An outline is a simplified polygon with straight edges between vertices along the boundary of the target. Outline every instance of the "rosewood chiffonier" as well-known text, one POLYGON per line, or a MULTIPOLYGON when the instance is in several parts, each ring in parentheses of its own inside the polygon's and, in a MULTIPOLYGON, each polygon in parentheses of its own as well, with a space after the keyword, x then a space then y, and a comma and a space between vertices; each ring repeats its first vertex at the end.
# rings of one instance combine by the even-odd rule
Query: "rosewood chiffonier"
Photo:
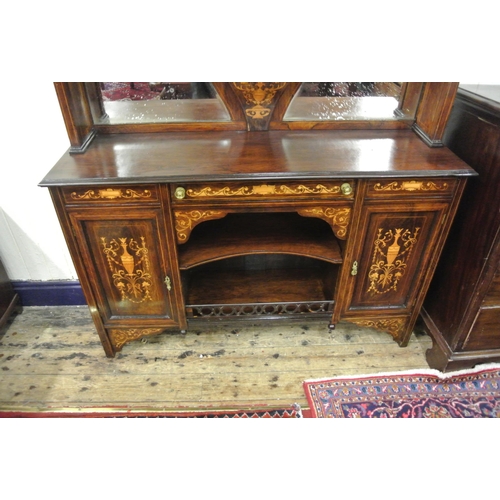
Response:
POLYGON ((401 347, 407 346, 467 182, 476 172, 441 143, 458 84, 445 83, 286 83, 282 82, 194 83, 113 83, 56 83, 56 88, 72 146, 40 183, 50 192, 105 354, 111 358, 128 342, 166 331, 185 330, 199 321, 323 319, 326 332, 342 320, 388 332, 401 347), (144 96, 130 96, 144 85, 144 96), (175 97, 177 88, 183 88, 183 98, 175 97))

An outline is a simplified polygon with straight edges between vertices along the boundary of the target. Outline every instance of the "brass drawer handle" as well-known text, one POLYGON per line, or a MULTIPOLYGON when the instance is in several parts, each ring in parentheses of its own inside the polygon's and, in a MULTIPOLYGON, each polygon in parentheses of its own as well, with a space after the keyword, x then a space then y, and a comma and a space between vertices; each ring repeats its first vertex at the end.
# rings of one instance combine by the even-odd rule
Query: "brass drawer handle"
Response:
POLYGON ((181 187, 177 187, 174 193, 174 197, 179 200, 181 200, 185 198, 186 192, 185 188, 181 187))
POLYGON ((347 196, 352 194, 353 192, 353 190, 350 184, 349 183, 345 183, 341 185, 341 193, 347 196))

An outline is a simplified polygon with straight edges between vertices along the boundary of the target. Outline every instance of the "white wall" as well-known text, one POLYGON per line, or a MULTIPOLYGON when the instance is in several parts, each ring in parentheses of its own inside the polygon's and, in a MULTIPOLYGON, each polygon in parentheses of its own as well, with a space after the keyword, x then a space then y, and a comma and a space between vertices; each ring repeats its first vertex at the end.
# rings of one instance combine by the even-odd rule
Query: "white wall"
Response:
POLYGON ((500 103, 500 83, 497 82, 496 84, 470 83, 460 83, 459 87, 489 99, 500 103))
POLYGON ((69 142, 53 84, 49 81, 39 81, 27 78, 23 81, 1 80, 0 87, 3 96, 1 128, 2 156, 0 163, 0 257, 11 280, 76 280, 77 276, 72 263, 47 189, 38 187, 39 182, 69 147, 69 142))

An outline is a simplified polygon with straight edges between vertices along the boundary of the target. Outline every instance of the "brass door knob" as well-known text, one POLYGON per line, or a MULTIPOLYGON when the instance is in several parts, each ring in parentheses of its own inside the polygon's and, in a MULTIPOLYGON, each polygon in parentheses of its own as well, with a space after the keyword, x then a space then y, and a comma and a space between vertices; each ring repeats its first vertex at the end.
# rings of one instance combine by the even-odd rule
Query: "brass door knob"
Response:
POLYGON ((183 187, 177 187, 174 193, 174 197, 179 200, 181 200, 185 198, 186 191, 185 190, 183 187))
POLYGON ((350 184, 349 183, 345 183, 341 185, 341 190, 342 194, 347 195, 351 195, 353 192, 353 190, 350 184))

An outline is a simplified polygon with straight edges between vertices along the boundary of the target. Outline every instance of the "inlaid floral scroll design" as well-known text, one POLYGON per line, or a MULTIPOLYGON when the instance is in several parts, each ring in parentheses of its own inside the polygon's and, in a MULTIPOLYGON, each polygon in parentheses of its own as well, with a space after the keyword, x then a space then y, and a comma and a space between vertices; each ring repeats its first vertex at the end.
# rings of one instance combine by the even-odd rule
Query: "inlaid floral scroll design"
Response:
POLYGON ((184 243, 188 240, 192 230, 195 226, 201 222, 224 217, 227 213, 219 210, 199 210, 183 211, 177 210, 174 211, 176 235, 178 243, 184 243))
POLYGON ((140 192, 131 189, 111 188, 105 188, 107 189, 88 190, 80 194, 76 192, 71 192, 71 198, 78 200, 94 200, 107 199, 111 200, 118 199, 138 199, 151 198, 152 194, 150 190, 145 189, 140 192))
POLYGON ((121 350, 124 344, 141 338, 148 335, 154 335, 160 333, 165 329, 162 328, 131 328, 129 329, 119 330, 117 329, 108 331, 111 342, 117 351, 121 350))
POLYGON ((243 186, 235 188, 228 186, 214 188, 210 186, 204 187, 200 189, 196 189, 190 188, 185 191, 188 198, 224 197, 243 196, 241 197, 276 195, 299 195, 306 194, 329 195, 340 193, 340 186, 334 184, 332 185, 324 184, 318 184, 314 186, 300 185, 281 185, 267 184, 248 186, 243 186))
POLYGON ((313 208, 303 209, 297 211, 300 215, 308 217, 315 217, 320 218, 329 223, 336 236, 341 239, 345 239, 346 238, 348 226, 350 221, 351 211, 349 207, 334 208, 330 207, 317 207, 313 208))
POLYGON ((101 237, 101 242, 111 273, 114 285, 119 292, 122 300, 127 300, 136 303, 140 303, 152 300, 151 294, 151 290, 153 286, 152 277, 150 273, 150 264, 148 256, 148 250, 146 246, 144 237, 140 237, 140 243, 133 238, 124 238, 112 239, 108 244, 105 237, 101 237))
POLYGON ((258 120, 266 118, 271 114, 271 106, 276 93, 285 87, 286 82, 232 82, 235 88, 242 93, 248 107, 244 110, 247 117, 254 120, 258 120))
POLYGON ((444 182, 436 183, 438 182, 424 181, 419 181, 411 180, 409 181, 395 181, 388 184, 382 185, 381 183, 377 183, 373 186, 375 191, 446 191, 449 187, 448 183, 444 182))
POLYGON ((378 294, 383 294, 392 290, 396 291, 398 283, 404 275, 406 271, 408 259, 416 242, 420 228, 416 227, 412 233, 409 229, 399 228, 390 229, 386 232, 381 228, 378 229, 377 237, 374 243, 374 249, 371 266, 368 275, 370 282, 369 289, 366 291, 378 294))
POLYGON ((389 333, 395 340, 399 340, 402 338, 402 334, 406 326, 407 322, 407 318, 379 318, 375 319, 349 319, 349 321, 356 324, 360 326, 372 328, 389 333))

